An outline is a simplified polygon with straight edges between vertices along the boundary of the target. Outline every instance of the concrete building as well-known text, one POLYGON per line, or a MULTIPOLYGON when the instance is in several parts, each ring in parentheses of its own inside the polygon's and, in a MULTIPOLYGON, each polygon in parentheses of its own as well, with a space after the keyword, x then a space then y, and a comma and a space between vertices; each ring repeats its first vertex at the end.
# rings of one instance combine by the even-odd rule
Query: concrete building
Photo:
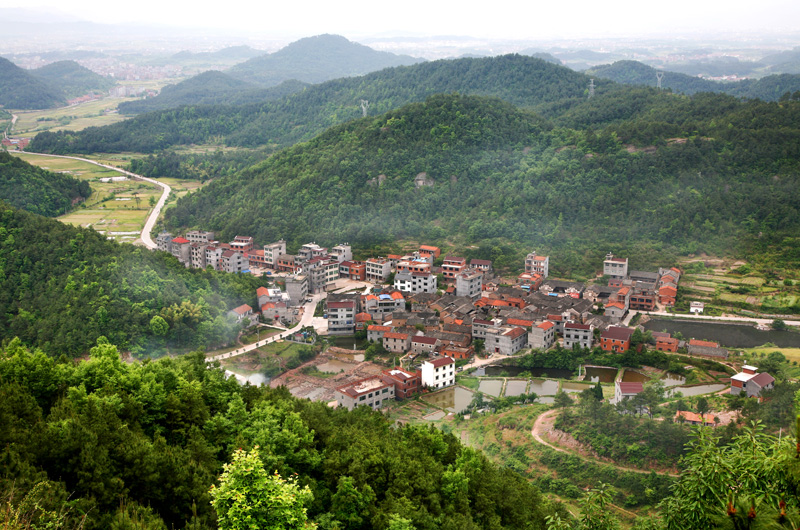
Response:
POLYGON ((410 349, 411 338, 407 333, 389 332, 385 332, 383 338, 383 345, 386 350, 396 353, 404 353, 410 349))
POLYGON ((353 410, 357 406, 368 406, 375 410, 380 409, 382 405, 385 401, 395 399, 395 382, 389 378, 379 375, 375 375, 336 388, 336 393, 338 406, 344 407, 349 410, 353 410))
POLYGON ((411 338, 411 350, 415 355, 426 354, 433 354, 439 343, 438 339, 432 337, 420 336, 419 335, 411 338))
POLYGON ((358 305, 356 300, 345 300, 335 301, 328 300, 327 305, 328 333, 331 335, 351 335, 355 333, 356 327, 356 321, 355 316, 358 311, 358 305))
POLYGON ((200 243, 209 244, 214 241, 214 232, 194 230, 187 232, 185 238, 192 243, 200 243))
POLYGON ((340 263, 347 261, 352 261, 353 258, 351 246, 348 242, 344 244, 340 244, 335 246, 331 249, 330 254, 340 263))
POLYGON ((485 347, 485 351, 495 353, 506 355, 513 355, 526 347, 528 342, 528 336, 527 332, 524 328, 516 327, 491 327, 486 330, 485 347))
POLYGON ((227 250, 222 253, 220 265, 221 270, 230 273, 240 273, 249 271, 249 263, 242 252, 234 250, 227 250))
POLYGON ((296 275, 293 277, 286 278, 285 285, 286 293, 289 295, 292 305, 301 305, 308 295, 309 291, 308 278, 304 275, 296 275))
POLYGON ((366 261, 366 280, 373 283, 381 284, 385 282, 391 272, 391 263, 388 259, 382 258, 371 258, 366 261))
POLYGON ((168 232, 161 232, 156 238, 157 249, 161 251, 167 252, 171 252, 172 234, 168 232))
POLYGON ((235 251, 241 253, 242 255, 246 252, 252 250, 254 247, 254 241, 252 237, 248 236, 235 236, 234 240, 230 242, 230 248, 235 251))
POLYGON ((373 319, 379 321, 384 321, 391 318, 393 312, 405 309, 405 299, 402 293, 398 291, 393 291, 388 293, 384 292, 379 295, 366 295, 363 300, 364 311, 370 314, 373 319))
POLYGON ((555 326, 552 322, 547 321, 531 326, 531 330, 528 334, 528 346, 532 348, 544 351, 550 348, 555 343, 555 326))
POLYGON ((364 281, 366 280, 366 263, 359 261, 355 261, 347 260, 339 263, 339 277, 355 280, 364 281))
POLYGON ((606 257, 603 263, 603 274, 614 279, 620 279, 628 277, 628 258, 621 258, 615 257, 610 252, 606 257))
POLYGON ((564 324, 564 348, 569 349, 576 345, 581 348, 591 348, 593 341, 593 328, 589 325, 574 323, 571 322, 564 324))
POLYGON ((394 382, 395 388, 395 398, 398 400, 412 397, 421 390, 421 377, 419 372, 413 373, 404 370, 398 367, 392 369, 381 371, 385 381, 387 377, 388 379, 394 382))
POLYGON ((456 296, 461 296, 476 300, 481 297, 482 291, 482 284, 484 273, 476 269, 466 269, 458 273, 455 278, 456 292, 456 296))
POLYGON ((172 240, 171 245, 171 253, 182 263, 188 268, 191 264, 191 253, 190 242, 186 239, 182 237, 177 237, 172 240))
POLYGON ((492 260, 472 259, 469 264, 469 267, 487 273, 492 271, 492 260))
POLYGON ((253 310, 251 306, 244 304, 229 311, 229 314, 235 317, 237 321, 241 321, 245 319, 248 319, 254 315, 253 310))
POLYGON ((423 386, 434 389, 443 388, 455 384, 455 361, 449 357, 439 357, 439 358, 424 361, 421 366, 421 381, 423 386))
POLYGON ((269 268, 276 268, 278 256, 287 254, 286 244, 285 240, 280 240, 278 241, 264 246, 264 260, 269 268))
POLYGON ((206 262, 206 267, 210 266, 213 270, 221 270, 221 264, 222 256, 224 249, 220 247, 214 245, 210 245, 205 248, 206 262))
POLYGON ((297 254, 297 259, 302 262, 305 262, 313 258, 328 256, 328 252, 327 248, 322 247, 317 244, 312 242, 303 245, 300 249, 297 254))
POLYGON ((643 383, 639 382, 624 382, 617 380, 619 381, 615 381, 615 389, 614 404, 620 404, 624 399, 628 399, 634 397, 643 391, 643 383))
POLYGON ((547 278, 549 274, 549 256, 543 256, 537 255, 535 251, 533 251, 527 255, 525 261, 525 273, 536 273, 542 276, 542 278, 547 278))
POLYGON ((209 246, 208 243, 202 243, 194 242, 190 244, 190 259, 191 267, 196 268, 204 269, 207 265, 206 256, 206 248, 209 246))
POLYGON ((382 343, 385 332, 392 332, 392 327, 388 326, 384 326, 373 324, 367 326, 367 337, 368 341, 373 342, 380 342, 382 343))
POLYGON ((294 255, 286 254, 282 254, 278 256, 275 266, 275 268, 278 272, 297 273, 302 272, 302 265, 297 261, 297 257, 294 255))
POLYGON ((436 293, 438 286, 437 277, 429 272, 406 272, 399 272, 395 274, 394 287, 401 291, 409 293, 436 293))
POLYGON ((454 280, 457 274, 461 272, 466 266, 466 262, 465 258, 452 256, 446 256, 443 261, 442 268, 442 274, 446 281, 454 280))
POLYGON ((773 389, 775 380, 770 374, 765 372, 757 373, 757 368, 752 366, 744 365, 742 372, 731 377, 731 383, 730 394, 737 395, 744 392, 747 397, 760 397, 761 391, 773 389))

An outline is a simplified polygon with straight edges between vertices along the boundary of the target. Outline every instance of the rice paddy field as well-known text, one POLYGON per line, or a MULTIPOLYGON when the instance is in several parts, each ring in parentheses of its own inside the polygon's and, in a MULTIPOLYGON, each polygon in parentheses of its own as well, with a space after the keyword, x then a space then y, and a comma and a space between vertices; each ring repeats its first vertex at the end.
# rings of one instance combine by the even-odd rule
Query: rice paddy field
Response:
POLYGON ((68 130, 79 131, 92 126, 102 126, 119 122, 129 118, 116 112, 117 107, 121 102, 133 100, 138 98, 128 98, 106 97, 101 99, 63 108, 31 111, 13 111, 19 118, 13 129, 14 136, 34 137, 38 132, 68 130))

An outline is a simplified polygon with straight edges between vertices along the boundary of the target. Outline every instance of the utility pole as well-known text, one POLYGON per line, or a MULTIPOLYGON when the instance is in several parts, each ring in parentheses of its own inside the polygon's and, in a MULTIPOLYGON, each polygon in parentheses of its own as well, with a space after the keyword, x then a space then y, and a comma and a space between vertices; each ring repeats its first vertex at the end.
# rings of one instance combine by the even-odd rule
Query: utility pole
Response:
POLYGON ((360 102, 363 117, 367 117, 368 112, 369 104, 368 100, 361 99, 360 102))
POLYGON ((662 90, 662 80, 664 76, 664 72, 660 71, 658 71, 657 73, 656 71, 657 83, 657 88, 658 90, 662 90))
POLYGON ((588 99, 591 99, 594 95, 595 94, 595 90, 594 79, 590 79, 589 90, 588 95, 588 99))

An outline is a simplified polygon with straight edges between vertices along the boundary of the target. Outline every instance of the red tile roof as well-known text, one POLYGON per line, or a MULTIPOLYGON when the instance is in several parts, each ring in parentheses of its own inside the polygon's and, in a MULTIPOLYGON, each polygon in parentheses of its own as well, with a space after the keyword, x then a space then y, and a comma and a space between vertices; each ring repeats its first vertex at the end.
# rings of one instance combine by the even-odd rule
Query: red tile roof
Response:
POLYGON ((570 329, 587 330, 591 329, 589 325, 574 323, 569 323, 565 324, 565 329, 570 329))
POLYGON ((186 239, 182 237, 177 237, 172 240, 173 243, 182 244, 188 243, 190 242, 186 239))
POLYGON ((257 296, 268 296, 269 294, 268 289, 265 287, 259 287, 257 290, 257 296))
POLYGON ((326 305, 329 309, 333 309, 354 308, 354 301, 343 301, 339 302, 330 302, 326 305))
POLYGON ((440 357, 428 362, 431 364, 436 368, 454 363, 453 359, 449 357, 440 357))
POLYGON ((368 331, 375 331, 390 332, 392 328, 388 326, 375 325, 373 324, 374 325, 369 325, 367 328, 368 331))
POLYGON ((635 394, 639 393, 643 391, 643 383, 639 382, 620 382, 622 381, 616 383, 619 387, 622 394, 635 394))
POLYGON ((711 424, 715 424, 714 417, 712 414, 707 414, 701 417, 701 415, 697 413, 689 411, 677 411, 675 415, 675 420, 684 419, 682 420, 698 423, 711 424))
POLYGON ((406 340, 408 339, 408 335, 404 333, 390 332, 386 332, 384 335, 384 339, 391 339, 406 340))
POLYGON ((692 339, 689 341, 689 345, 696 346, 715 348, 719 347, 719 344, 715 342, 700 340, 692 339))
POLYGON ((610 326, 605 332, 601 333, 601 338, 605 338, 625 341, 630 340, 634 330, 630 328, 614 326, 610 326))
POLYGON ((555 326, 554 325, 552 322, 546 321, 548 322, 544 322, 537 325, 537 327, 543 329, 543 330, 547 330, 555 326))
POLYGON ((530 327, 534 325, 534 321, 530 320, 526 320, 513 318, 509 318, 506 323, 513 326, 530 327))
POLYGON ((371 320, 372 320, 372 318, 370 314, 365 312, 360 313, 356 314, 355 318, 356 322, 367 322, 371 320))
POLYGON ((522 335, 526 334, 526 330, 522 328, 518 327, 516 327, 502 334, 509 337, 512 339, 518 338, 522 335))
POLYGON ((243 315, 249 311, 253 311, 252 310, 251 306, 245 304, 242 305, 233 309, 234 312, 240 315, 243 315))
POLYGON ((765 372, 762 372, 751 378, 749 382, 755 382, 759 387, 763 388, 768 385, 774 382, 775 380, 771 375, 765 372))
POLYGON ((435 345, 437 341, 437 339, 432 337, 418 336, 413 336, 411 342, 414 343, 424 344, 431 345, 435 345))

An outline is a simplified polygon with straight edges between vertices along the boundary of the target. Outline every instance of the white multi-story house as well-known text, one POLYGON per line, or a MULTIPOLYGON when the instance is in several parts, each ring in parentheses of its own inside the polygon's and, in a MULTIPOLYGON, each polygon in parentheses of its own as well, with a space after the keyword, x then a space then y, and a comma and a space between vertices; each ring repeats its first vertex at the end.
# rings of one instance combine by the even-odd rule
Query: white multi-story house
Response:
POLYGON ((455 361, 449 357, 439 357, 439 358, 424 361, 421 366, 421 378, 423 386, 435 389, 454 385, 455 381, 455 361))
POLYGON ((622 258, 614 257, 612 253, 608 253, 603 263, 603 274, 614 279, 622 279, 628 276, 628 258, 622 258))
POLYGON ((356 302, 352 300, 344 300, 336 302, 328 302, 327 306, 328 324, 328 333, 332 335, 350 335, 355 333, 356 324, 355 320, 356 310, 356 302))
POLYGON ((331 255, 335 257, 338 262, 341 263, 345 261, 352 261, 353 258, 352 251, 350 244, 346 243, 334 246, 331 250, 331 255))
POLYGON ((528 346, 532 348, 541 350, 543 351, 548 349, 555 343, 555 330, 556 326, 550 320, 531 326, 531 330, 528 334, 528 346))
POLYGON ((564 324, 564 348, 570 349, 576 344, 581 348, 591 348, 593 341, 593 326, 571 322, 564 324))
POLYGON ((549 256, 543 256, 537 255, 535 251, 533 251, 527 255, 525 261, 525 272, 530 273, 535 273, 540 274, 543 278, 547 278, 549 274, 549 256))
POLYGON ((476 300, 481 297, 482 289, 483 272, 475 269, 465 269, 456 275, 456 296, 468 297, 474 300, 476 300))
POLYGON ((391 272, 391 264, 390 260, 383 258, 371 258, 366 261, 366 280, 375 283, 384 283, 391 272))
POLYGON ((368 406, 375 410, 380 409, 382 405, 386 400, 395 400, 395 382, 384 376, 376 375, 347 384, 336 388, 336 393, 338 406, 351 410, 357 406, 368 406))
POLYGON ((394 283, 394 287, 400 291, 414 293, 436 293, 438 285, 437 277, 429 272, 412 272, 405 271, 396 273, 394 283))
POLYGON ((271 268, 275 268, 279 256, 287 254, 286 243, 283 239, 278 241, 264 246, 264 259, 266 264, 271 268))

